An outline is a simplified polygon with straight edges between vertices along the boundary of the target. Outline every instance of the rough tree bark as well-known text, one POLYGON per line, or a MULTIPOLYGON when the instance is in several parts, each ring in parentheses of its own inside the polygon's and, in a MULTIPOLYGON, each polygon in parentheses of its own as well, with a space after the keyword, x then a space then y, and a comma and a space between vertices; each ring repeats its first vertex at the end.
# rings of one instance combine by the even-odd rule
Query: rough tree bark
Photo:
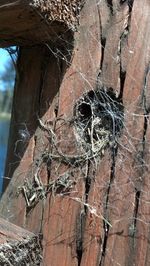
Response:
MULTIPOLYGON (((149 126, 149 102, 150 36, 150 5, 149 0, 107 1, 86 0, 80 12, 79 22, 75 32, 70 31, 61 44, 58 39, 55 44, 48 40, 43 44, 32 46, 23 45, 20 50, 17 66, 18 72, 18 79, 15 87, 6 174, 12 178, 2 198, 0 205, 0 213, 9 220, 32 231, 43 235, 43 265, 67 266, 74 265, 96 265, 150 265, 149 244, 149 223, 150 217, 149 194, 149 143, 150 139, 149 126), (124 126, 116 142, 106 146, 98 158, 87 158, 80 164, 79 156, 81 138, 76 138, 77 114, 76 110, 81 96, 85 97, 91 91, 101 91, 104 86, 107 90, 111 87, 116 100, 121 104, 124 114, 122 118, 124 126), (22 140, 21 132, 26 133, 27 137, 22 140)), ((89 106, 86 102, 85 109, 80 109, 82 117, 88 116, 89 106)))

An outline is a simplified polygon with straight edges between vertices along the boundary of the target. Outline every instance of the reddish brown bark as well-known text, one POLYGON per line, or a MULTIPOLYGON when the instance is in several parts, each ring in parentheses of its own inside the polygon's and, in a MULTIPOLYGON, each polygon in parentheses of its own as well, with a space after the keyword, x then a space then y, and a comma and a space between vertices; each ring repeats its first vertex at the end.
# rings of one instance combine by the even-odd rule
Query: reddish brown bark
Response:
MULTIPOLYGON (((2 198, 0 206, 2 215, 20 226, 24 226, 34 232, 39 232, 43 234, 43 265, 90 265, 149 265, 149 221, 150 217, 149 200, 149 127, 149 71, 150 53, 149 49, 150 37, 149 19, 150 5, 148 0, 121 1, 117 0, 109 1, 100 1, 86 0, 81 12, 77 31, 72 34, 58 47, 53 47, 50 43, 46 46, 22 47, 20 53, 18 64, 19 79, 16 84, 14 100, 7 166, 7 175, 9 176, 8 165, 16 160, 14 149, 19 138, 17 134, 23 123, 27 126, 30 136, 23 150, 19 150, 21 159, 16 166, 11 166, 10 170, 13 178, 2 198), (85 160, 84 164, 79 167, 62 160, 79 154, 79 148, 77 144, 75 126, 75 107, 80 97, 91 90, 101 89, 104 84, 107 88, 112 87, 118 101, 122 102, 124 109, 123 128, 115 146, 105 149, 104 156, 100 156, 99 160, 85 160), (16 196, 19 186, 23 187, 25 178, 35 182, 37 170, 42 183, 47 186, 68 173, 72 184, 68 191, 64 191, 53 186, 44 199, 39 199, 35 206, 28 206, 23 193, 16 196), (59 150, 67 158, 56 159, 59 150), (48 124, 44 129, 37 117, 48 124), (42 155, 48 153, 46 159, 42 161, 42 155), (27 92, 26 101, 24 97, 27 92), (57 141, 54 141, 54 134, 57 141)), ((22 145, 17 148, 22 149, 22 145)))

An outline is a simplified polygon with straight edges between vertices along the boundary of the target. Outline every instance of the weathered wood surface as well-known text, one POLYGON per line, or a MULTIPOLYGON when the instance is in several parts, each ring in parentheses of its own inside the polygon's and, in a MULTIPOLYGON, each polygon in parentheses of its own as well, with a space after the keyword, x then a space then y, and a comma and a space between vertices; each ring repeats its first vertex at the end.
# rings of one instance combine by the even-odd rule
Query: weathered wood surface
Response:
POLYGON ((41 251, 42 251, 39 237, 32 233, 22 228, 10 223, 4 219, 0 218, 0 265, 19 265, 40 265, 40 264, 42 260, 42 255, 41 251))
POLYGON ((149 188, 149 144, 150 140, 149 127, 149 107, 150 31, 150 5, 149 0, 140 1, 136 0, 132 1, 101 1, 87 0, 81 12, 78 29, 74 34, 74 46, 70 44, 72 40, 66 39, 66 46, 55 48, 39 46, 31 47, 21 47, 18 64, 19 79, 16 84, 13 111, 6 176, 13 177, 0 203, 0 213, 11 221, 32 231, 43 233, 43 265, 62 265, 66 266, 79 265, 99 266, 106 265, 149 265, 150 261, 149 254, 149 230, 150 210, 149 203, 150 199, 149 188), (96 89, 97 83, 108 87, 112 87, 117 96, 122 100, 124 108, 124 127, 121 136, 118 140, 117 147, 108 148, 96 166, 89 160, 81 171, 56 160, 48 161, 38 164, 46 150, 51 154, 55 151, 55 146, 46 131, 41 127, 37 117, 50 125, 57 138, 58 148, 65 154, 70 155, 77 154, 78 150, 73 128, 74 108, 77 101, 85 92, 96 89), (18 187, 24 185, 24 180, 35 180, 35 176, 40 176, 41 182, 46 185, 62 176, 66 172, 72 170, 75 183, 68 193, 59 192, 55 193, 54 189, 43 199, 39 200, 35 206, 28 206, 23 193, 17 195, 18 187), (19 133, 21 129, 27 129, 29 134, 27 139, 23 142, 19 133))
POLYGON ((64 37, 68 35, 70 30, 75 28, 78 20, 78 16, 82 2, 83 1, 77 0, 72 0, 68 2, 62 0, 60 1, 54 1, 48 0, 44 1, 28 0, 1 0, 0 5, 0 47, 12 46, 13 45, 31 45, 39 43, 45 43, 50 40, 54 46, 58 40, 60 44, 64 37))

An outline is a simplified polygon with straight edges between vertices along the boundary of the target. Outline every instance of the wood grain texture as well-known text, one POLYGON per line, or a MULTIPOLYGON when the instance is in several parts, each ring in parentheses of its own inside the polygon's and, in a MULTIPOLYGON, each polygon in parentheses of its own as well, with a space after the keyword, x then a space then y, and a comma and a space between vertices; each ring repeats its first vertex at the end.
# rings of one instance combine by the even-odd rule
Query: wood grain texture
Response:
POLYGON ((7 219, 36 233, 40 232, 43 236, 43 265, 68 266, 96 266, 119 265, 123 266, 138 265, 149 265, 150 260, 149 253, 149 221, 150 217, 149 200, 149 144, 150 140, 149 127, 149 108, 150 32, 150 5, 149 0, 140 1, 136 0, 132 1, 99 1, 87 0, 81 10, 78 28, 72 39, 72 34, 63 40, 63 44, 55 47, 49 43, 46 47, 42 45, 22 48, 18 62, 18 69, 20 73, 20 78, 16 85, 14 98, 13 111, 7 166, 11 163, 17 161, 13 151, 19 136, 15 134, 21 129, 19 123, 27 125, 30 136, 22 153, 16 169, 11 166, 12 180, 2 198, 0 205, 0 212, 7 219), (74 123, 74 109, 79 98, 91 90, 96 90, 98 85, 100 89, 104 85, 111 88, 121 102, 124 109, 123 128, 115 146, 108 148, 96 166, 95 161, 90 161, 80 168, 56 160, 51 157, 40 165, 39 177, 43 184, 48 186, 50 182, 54 182, 68 172, 70 179, 75 181, 73 187, 64 194, 60 189, 56 194, 55 187, 32 208, 28 208, 23 194, 16 195, 19 186, 23 185, 25 179, 34 181, 38 163, 43 153, 48 150, 49 155, 57 153, 55 145, 57 142, 57 149, 67 156, 72 156, 77 154, 79 148, 76 142, 74 123), (50 133, 41 128, 38 118, 50 125, 57 141, 53 142, 50 137, 50 133))

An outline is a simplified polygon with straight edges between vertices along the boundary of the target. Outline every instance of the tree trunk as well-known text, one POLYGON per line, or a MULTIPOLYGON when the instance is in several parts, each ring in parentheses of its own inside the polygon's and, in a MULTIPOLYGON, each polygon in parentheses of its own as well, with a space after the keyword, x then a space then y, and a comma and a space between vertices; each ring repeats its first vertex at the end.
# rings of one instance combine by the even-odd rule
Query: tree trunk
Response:
POLYGON ((43 265, 68 266, 101 265, 150 265, 149 248, 149 221, 150 217, 149 194, 149 143, 150 139, 149 124, 149 87, 150 51, 149 47, 150 39, 150 4, 148 0, 121 1, 117 0, 109 1, 86 0, 80 13, 79 24, 73 33, 69 32, 62 43, 53 45, 49 42, 29 47, 25 45, 21 47, 17 65, 18 77, 15 88, 6 172, 6 176, 13 177, 0 202, 0 211, 3 216, 19 226, 23 226, 29 230, 43 235, 43 265))

